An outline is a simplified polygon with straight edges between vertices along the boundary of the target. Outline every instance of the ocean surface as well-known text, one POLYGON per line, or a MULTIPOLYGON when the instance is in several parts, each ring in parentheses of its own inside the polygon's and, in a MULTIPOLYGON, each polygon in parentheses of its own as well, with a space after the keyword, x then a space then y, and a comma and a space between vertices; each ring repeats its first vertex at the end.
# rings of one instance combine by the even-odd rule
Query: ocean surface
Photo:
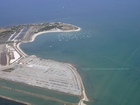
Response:
POLYGON ((13 101, 6 99, 0 98, 0 105, 26 105, 24 104, 23 104, 13 101))
MULTIPOLYGON (((11 25, 28 23, 49 22, 53 21, 58 22, 63 22, 72 24, 80 27, 81 31, 77 32, 63 33, 51 33, 43 34, 37 37, 34 42, 24 44, 20 45, 24 52, 30 55, 35 55, 42 58, 57 60, 57 61, 70 63, 74 65, 81 76, 84 83, 85 88, 87 95, 90 100, 89 102, 85 102, 89 105, 140 105, 139 97, 140 98, 140 38, 140 1, 138 0, 98 0, 41 0, 43 1, 35 0, 25 1, 13 0, 1 0, 3 1, 0 5, 0 12, 3 16, 0 16, 0 26, 6 26, 11 25)), ((59 103, 44 101, 47 103, 44 104, 42 99, 40 105, 56 105, 59 103)), ((35 98, 32 96, 30 102, 32 103, 35 98)), ((24 97, 21 98, 24 100, 24 97)))

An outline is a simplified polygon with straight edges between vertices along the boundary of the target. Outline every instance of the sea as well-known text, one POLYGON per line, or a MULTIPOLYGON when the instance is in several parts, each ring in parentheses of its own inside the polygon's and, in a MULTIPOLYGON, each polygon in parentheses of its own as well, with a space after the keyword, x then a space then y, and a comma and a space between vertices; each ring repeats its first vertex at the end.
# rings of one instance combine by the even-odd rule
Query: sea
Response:
MULTIPOLYGON (((85 87, 86 93, 89 99, 89 102, 83 102, 89 105, 140 105, 140 43, 140 0, 74 0, 20 0, 1 0, 0 7, 0 27, 13 25, 30 23, 49 22, 62 22, 72 24, 77 26, 81 28, 81 30, 77 32, 70 32, 48 33, 37 36, 34 42, 21 44, 20 46, 23 51, 29 55, 35 55, 42 58, 55 60, 57 61, 71 63, 77 70, 81 76, 85 87)), ((18 95, 11 91, 10 97, 31 103, 34 105, 57 105, 62 104, 55 102, 51 101, 47 101, 44 99, 37 99, 37 97, 21 95, 19 99, 18 95)), ((3 89, 0 94, 8 96, 10 94, 6 94, 3 89)), ((70 102, 75 99, 70 97, 67 99, 71 99, 70 102)), ((0 80, 1 84, 5 83, 4 81, 0 80)), ((5 84, 8 85, 9 83, 5 84)))

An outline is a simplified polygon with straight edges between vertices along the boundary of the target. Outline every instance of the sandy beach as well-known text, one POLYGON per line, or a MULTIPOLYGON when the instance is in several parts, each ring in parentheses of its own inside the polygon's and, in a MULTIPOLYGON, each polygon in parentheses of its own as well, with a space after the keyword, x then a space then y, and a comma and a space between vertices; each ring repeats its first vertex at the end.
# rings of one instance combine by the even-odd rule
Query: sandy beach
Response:
POLYGON ((37 36, 41 35, 42 34, 55 32, 74 32, 82 30, 81 29, 79 26, 77 30, 67 30, 63 31, 65 30, 55 29, 53 30, 40 32, 33 35, 31 40, 28 42, 33 42, 37 36))

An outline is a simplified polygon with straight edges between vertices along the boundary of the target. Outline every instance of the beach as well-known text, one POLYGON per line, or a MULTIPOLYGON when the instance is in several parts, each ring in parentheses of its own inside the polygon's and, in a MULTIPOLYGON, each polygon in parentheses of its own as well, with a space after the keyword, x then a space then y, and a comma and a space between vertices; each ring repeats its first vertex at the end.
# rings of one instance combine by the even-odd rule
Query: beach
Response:
POLYGON ((64 30, 66 31, 58 29, 52 29, 54 30, 40 32, 33 35, 29 42, 33 42, 37 36, 47 33, 60 32, 74 32, 82 30, 81 29, 79 26, 77 30, 64 30))

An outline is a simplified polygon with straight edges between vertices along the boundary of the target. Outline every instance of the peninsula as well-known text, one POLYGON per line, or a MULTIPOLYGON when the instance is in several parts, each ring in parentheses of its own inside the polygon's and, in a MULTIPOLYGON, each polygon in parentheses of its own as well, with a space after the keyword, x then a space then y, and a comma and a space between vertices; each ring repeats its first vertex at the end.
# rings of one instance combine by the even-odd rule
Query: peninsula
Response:
POLYGON ((2 79, 15 82, 38 87, 45 89, 48 89, 60 92, 67 94, 74 95, 81 97, 80 101, 79 101, 78 105, 82 105, 84 100, 85 101, 89 101, 86 95, 83 83, 81 78, 79 74, 74 66, 68 63, 60 62, 52 60, 43 59, 35 56, 34 54, 30 56, 23 52, 19 47, 21 43, 26 43, 34 41, 35 37, 44 33, 53 32, 69 32, 80 31, 80 28, 76 26, 69 24, 58 22, 53 22, 49 23, 28 24, 4 27, 0 28, 0 79, 2 79))

